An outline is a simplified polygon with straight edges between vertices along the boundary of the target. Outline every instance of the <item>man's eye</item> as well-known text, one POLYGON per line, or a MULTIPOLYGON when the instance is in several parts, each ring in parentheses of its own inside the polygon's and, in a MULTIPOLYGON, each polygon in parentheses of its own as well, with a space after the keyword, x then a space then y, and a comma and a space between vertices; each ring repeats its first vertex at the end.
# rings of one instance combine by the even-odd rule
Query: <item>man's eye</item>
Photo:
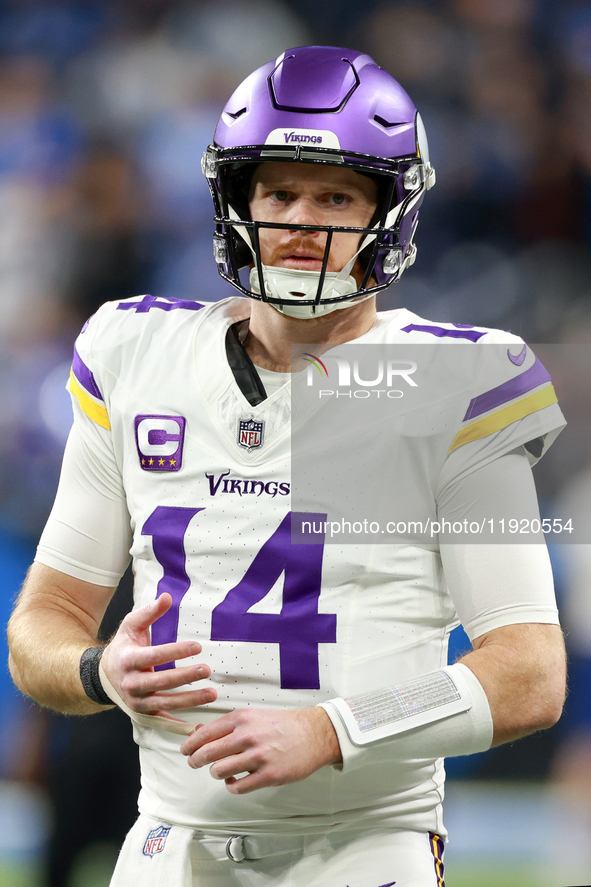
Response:
POLYGON ((273 196, 276 200, 281 201, 286 201, 288 198, 288 194, 286 191, 282 190, 278 190, 274 192, 273 191, 273 196))
POLYGON ((341 205, 345 203, 347 199, 346 195, 338 193, 336 194, 331 195, 332 202, 337 205, 341 205))

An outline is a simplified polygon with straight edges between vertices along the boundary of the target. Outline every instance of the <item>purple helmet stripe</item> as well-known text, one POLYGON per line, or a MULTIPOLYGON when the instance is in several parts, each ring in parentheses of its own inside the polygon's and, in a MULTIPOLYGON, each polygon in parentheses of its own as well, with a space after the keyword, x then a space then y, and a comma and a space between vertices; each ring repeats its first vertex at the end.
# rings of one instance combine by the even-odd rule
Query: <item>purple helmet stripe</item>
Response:
POLYGON ((472 399, 462 421, 472 419, 500 406, 526 393, 543 384, 551 381, 551 376, 537 357, 535 363, 528 369, 516 377, 472 399))
POLYGON ((475 343, 486 334, 486 332, 473 330, 457 329, 450 329, 435 325, 426 325, 410 324, 400 330, 409 333, 415 331, 428 333, 440 338, 446 337, 460 339, 467 339, 475 343))
POLYGON ((96 382, 92 372, 82 360, 75 347, 74 352, 72 367, 73 372, 79 384, 89 393, 99 400, 105 401, 96 382))

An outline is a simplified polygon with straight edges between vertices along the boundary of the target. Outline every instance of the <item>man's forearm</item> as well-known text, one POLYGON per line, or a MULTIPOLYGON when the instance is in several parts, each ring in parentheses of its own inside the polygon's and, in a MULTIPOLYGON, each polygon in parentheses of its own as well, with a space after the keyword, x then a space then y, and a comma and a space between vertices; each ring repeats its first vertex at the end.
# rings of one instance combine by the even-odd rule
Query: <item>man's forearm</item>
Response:
MULTIPOLYGON (((9 666, 14 682, 21 691, 43 705, 65 714, 88 714, 97 712, 106 708, 93 702, 86 694, 80 678, 80 659, 85 649, 97 645, 96 637, 101 615, 114 590, 88 586, 88 609, 83 609, 74 600, 68 576, 61 579, 62 574, 38 564, 34 564, 28 576, 8 626, 9 666)), ((71 585, 78 584, 78 580, 72 580, 71 585)))
POLYGON ((494 727, 493 746, 514 740, 554 725, 560 716, 564 702, 566 681, 566 660, 562 633, 559 626, 550 624, 518 624, 497 629, 474 641, 474 650, 459 660, 472 670, 485 690, 491 709, 494 727))
MULTIPOLYGON (((80 660, 85 649, 97 646, 96 637, 103 615, 115 590, 79 580, 36 562, 31 569, 9 625, 10 667, 15 682, 22 691, 43 705, 67 714, 89 714, 106 708, 87 697, 80 676, 80 660)), ((198 707, 216 699, 216 691, 211 686, 192 688, 193 683, 207 680, 212 673, 207 663, 177 664, 202 653, 201 644, 195 640, 151 646, 151 625, 169 610, 173 603, 170 594, 162 594, 149 604, 127 614, 106 648, 101 665, 110 684, 128 708, 141 714, 168 716, 170 712, 198 707), (157 671, 157 666, 177 662, 174 668, 157 671)))
POLYGON ((424 757, 442 757, 471 754, 552 726, 560 716, 565 692, 565 656, 561 631, 558 625, 533 623, 504 626, 474 640, 474 650, 452 666, 385 688, 385 692, 327 701, 323 705, 337 733, 345 769, 351 770, 364 765, 367 760, 390 762, 393 758, 424 757), (450 696, 444 673, 452 680, 453 692, 450 696), (406 700, 404 705, 394 704, 393 697, 406 700))

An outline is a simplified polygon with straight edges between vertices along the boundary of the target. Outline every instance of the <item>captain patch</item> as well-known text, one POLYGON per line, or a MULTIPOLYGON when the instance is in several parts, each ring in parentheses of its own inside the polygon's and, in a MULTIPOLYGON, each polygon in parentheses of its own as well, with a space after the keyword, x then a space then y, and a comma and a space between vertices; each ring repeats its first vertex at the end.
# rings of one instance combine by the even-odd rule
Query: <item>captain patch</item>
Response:
POLYGON ((160 472, 177 471, 181 468, 182 460, 186 419, 181 416, 137 415, 135 419, 135 437, 140 465, 143 470, 160 472))

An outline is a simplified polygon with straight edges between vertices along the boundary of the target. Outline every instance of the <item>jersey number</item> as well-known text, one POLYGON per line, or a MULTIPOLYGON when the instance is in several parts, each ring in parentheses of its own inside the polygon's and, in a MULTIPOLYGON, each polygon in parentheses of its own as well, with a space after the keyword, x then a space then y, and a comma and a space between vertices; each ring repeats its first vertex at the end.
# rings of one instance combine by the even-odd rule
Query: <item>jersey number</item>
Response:
MULTIPOLYGON (((250 643, 275 643, 279 645, 281 687, 288 689, 320 689, 318 644, 336 642, 336 614, 319 614, 318 603, 321 590, 323 544, 291 544, 291 512, 289 512, 276 530, 262 546, 241 580, 212 611, 211 639, 217 641, 240 641, 250 643), (267 596, 282 574, 284 574, 282 606, 279 614, 249 612, 253 606, 267 596)), ((185 535, 191 519, 204 508, 158 506, 144 524, 142 534, 152 536, 154 554, 163 569, 163 575, 158 584, 157 597, 166 592, 172 595, 173 605, 152 627, 152 641, 154 645, 173 642, 177 639, 180 603, 190 587, 190 580, 186 571, 185 535)), ((326 515, 312 514, 306 516, 313 520, 326 521, 326 515)), ((174 667, 174 664, 165 664, 157 669, 174 667)))

